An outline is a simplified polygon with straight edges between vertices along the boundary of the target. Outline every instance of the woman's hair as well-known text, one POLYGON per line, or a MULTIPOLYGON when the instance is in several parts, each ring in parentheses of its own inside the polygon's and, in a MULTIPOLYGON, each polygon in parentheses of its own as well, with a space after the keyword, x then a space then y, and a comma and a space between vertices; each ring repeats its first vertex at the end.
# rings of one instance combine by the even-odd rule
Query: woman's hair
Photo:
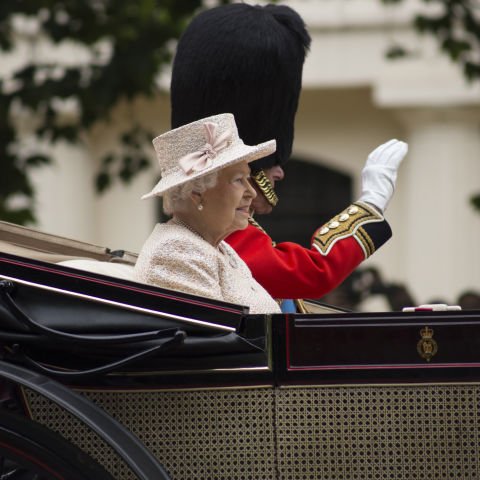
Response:
POLYGON ((166 215, 171 215, 176 211, 180 211, 185 210, 186 203, 189 199, 192 192, 195 192, 201 194, 215 186, 217 182, 218 172, 213 172, 213 173, 193 180, 178 186, 166 192, 163 196, 163 209, 166 215))

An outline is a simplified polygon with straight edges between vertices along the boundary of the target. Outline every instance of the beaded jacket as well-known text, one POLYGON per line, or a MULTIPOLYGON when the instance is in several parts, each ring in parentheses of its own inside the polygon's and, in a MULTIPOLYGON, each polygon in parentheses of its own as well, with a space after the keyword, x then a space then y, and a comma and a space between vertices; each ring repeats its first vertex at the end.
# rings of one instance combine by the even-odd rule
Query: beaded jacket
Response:
POLYGON ((198 235, 184 226, 171 221, 166 223, 157 224, 142 248, 135 267, 134 274, 136 280, 163 288, 180 291, 191 294, 237 304, 248 306, 250 313, 279 313, 280 309, 278 304, 254 278, 246 264, 226 242, 221 241, 216 248, 198 235))

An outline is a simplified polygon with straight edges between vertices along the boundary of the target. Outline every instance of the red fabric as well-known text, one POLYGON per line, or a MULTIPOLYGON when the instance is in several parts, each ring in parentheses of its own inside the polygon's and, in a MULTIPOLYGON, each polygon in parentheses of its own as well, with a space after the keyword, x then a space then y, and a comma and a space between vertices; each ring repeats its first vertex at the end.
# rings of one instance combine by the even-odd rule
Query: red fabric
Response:
POLYGON ((337 241, 326 256, 314 248, 308 249, 291 242, 280 243, 273 247, 271 238, 253 225, 249 225, 246 229, 235 232, 225 239, 233 247, 250 268, 255 279, 275 298, 281 299, 290 298, 320 298, 340 284, 365 258, 363 250, 353 236, 337 241))

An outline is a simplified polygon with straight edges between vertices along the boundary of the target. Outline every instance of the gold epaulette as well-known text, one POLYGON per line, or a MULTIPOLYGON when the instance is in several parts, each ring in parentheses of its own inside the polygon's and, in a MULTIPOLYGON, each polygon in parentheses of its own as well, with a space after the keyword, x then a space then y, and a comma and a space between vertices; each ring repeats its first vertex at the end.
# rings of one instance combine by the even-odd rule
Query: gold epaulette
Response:
POLYGON ((376 248, 370 236, 363 227, 364 225, 375 222, 380 222, 384 221, 384 217, 372 206, 362 202, 356 202, 326 223, 315 232, 313 238, 313 245, 322 255, 327 255, 336 242, 347 237, 352 236, 356 239, 362 248, 366 258, 373 254, 376 248))

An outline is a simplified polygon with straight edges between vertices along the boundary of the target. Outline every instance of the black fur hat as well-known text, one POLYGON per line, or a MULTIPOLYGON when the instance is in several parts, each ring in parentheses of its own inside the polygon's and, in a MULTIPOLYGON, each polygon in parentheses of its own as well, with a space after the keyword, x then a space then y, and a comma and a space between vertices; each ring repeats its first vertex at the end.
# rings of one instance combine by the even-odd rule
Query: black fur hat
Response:
POLYGON ((275 138, 277 143, 277 153, 251 163, 253 172, 278 164, 285 165, 291 154, 294 132, 294 122, 301 86, 303 63, 310 44, 310 38, 301 17, 289 7, 281 5, 255 6, 244 4, 230 4, 207 10, 201 13, 192 20, 180 39, 174 60, 171 85, 172 129, 204 117, 221 113, 233 113, 242 139, 247 145, 254 145, 275 138))

